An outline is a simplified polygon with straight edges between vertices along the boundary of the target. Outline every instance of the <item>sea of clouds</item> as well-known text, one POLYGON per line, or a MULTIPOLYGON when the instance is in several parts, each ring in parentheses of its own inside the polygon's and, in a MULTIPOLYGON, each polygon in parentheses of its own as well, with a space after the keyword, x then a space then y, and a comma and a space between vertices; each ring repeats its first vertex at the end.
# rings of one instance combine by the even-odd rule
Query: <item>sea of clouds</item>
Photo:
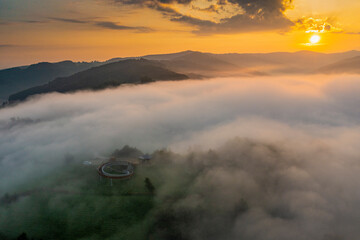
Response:
MULTIPOLYGON (((214 234, 212 239, 262 239, 266 240, 299 239, 356 239, 360 234, 357 223, 360 218, 360 193, 358 185, 360 181, 360 77, 343 75, 292 76, 243 78, 239 77, 154 83, 143 85, 131 85, 95 92, 86 91, 69 94, 55 93, 37 96, 15 106, 0 109, 0 192, 6 192, 20 187, 30 179, 54 170, 64 162, 64 157, 70 154, 80 161, 89 160, 98 155, 108 155, 115 149, 127 144, 148 152, 165 148, 181 154, 195 153, 214 148, 218 156, 207 164, 202 153, 195 159, 204 170, 197 178, 188 194, 177 204, 191 208, 200 203, 214 209, 219 205, 224 206, 221 211, 228 214, 243 197, 251 204, 250 210, 238 216, 220 218, 213 220, 199 219, 191 232, 191 238, 201 238, 199 231, 211 228, 212 224, 219 224, 219 231, 228 231, 219 235, 214 234), (227 227, 221 227, 226 221, 227 227)), ((158 196, 167 195, 164 189, 158 196)))

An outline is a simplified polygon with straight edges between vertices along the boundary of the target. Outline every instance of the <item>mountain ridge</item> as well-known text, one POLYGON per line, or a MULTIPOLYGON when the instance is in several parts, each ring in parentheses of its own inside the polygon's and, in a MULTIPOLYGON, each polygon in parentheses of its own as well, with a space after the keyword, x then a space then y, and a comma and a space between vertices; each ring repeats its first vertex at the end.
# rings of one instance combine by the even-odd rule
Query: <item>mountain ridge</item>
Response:
POLYGON ((186 51, 164 54, 154 54, 137 57, 114 58, 101 62, 73 62, 69 60, 54 63, 46 62, 0 70, 0 100, 4 101, 10 96, 33 87, 43 85, 60 77, 68 77, 74 74, 96 67, 123 61, 145 59, 156 62, 164 68, 177 73, 182 73, 193 78, 197 78, 240 75, 241 76, 269 75, 290 74, 339 73, 359 73, 358 68, 358 64, 354 62, 350 64, 351 60, 347 61, 345 60, 360 56, 360 52, 356 50, 334 53, 322 53, 310 51, 284 52, 260 53, 212 53, 187 50, 186 51), (336 65, 347 64, 350 66, 338 66, 339 70, 335 71, 336 65))
POLYGON ((73 62, 69 60, 53 63, 45 62, 41 62, 27 66, 16 67, 0 70, 0 100, 8 98, 10 94, 16 92, 38 85, 44 84, 52 80, 57 77, 64 77, 69 76, 77 72, 85 70, 95 66, 101 65, 101 62, 73 62))
POLYGON ((188 79, 188 76, 171 71, 167 69, 159 62, 142 59, 131 59, 94 67, 84 71, 76 73, 68 77, 57 78, 46 84, 30 88, 10 95, 9 100, 10 102, 21 101, 33 95, 54 92, 60 92, 62 93, 73 92, 81 90, 96 90, 118 86, 122 84, 136 84, 147 83, 155 81, 170 80, 181 80, 188 79))
POLYGON ((345 73, 360 74, 360 56, 355 56, 357 57, 348 58, 341 60, 332 64, 327 65, 320 68, 318 70, 319 73, 332 74, 339 73, 345 73))

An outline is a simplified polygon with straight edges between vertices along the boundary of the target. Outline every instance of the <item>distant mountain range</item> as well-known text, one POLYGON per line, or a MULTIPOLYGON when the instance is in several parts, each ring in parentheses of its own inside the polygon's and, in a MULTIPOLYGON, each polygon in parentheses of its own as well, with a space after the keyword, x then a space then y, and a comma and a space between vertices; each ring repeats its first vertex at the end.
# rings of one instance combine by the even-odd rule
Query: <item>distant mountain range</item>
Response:
POLYGON ((18 67, 0 70, 0 100, 3 99, 4 100, 8 98, 11 93, 17 92, 34 86, 41 85, 50 81, 57 77, 62 77, 69 76, 73 74, 102 64, 98 62, 82 63, 76 63, 69 61, 62 61, 64 62, 53 63, 49 63, 45 62, 39 63, 24 67, 18 67))
POLYGON ((291 53, 284 52, 239 54, 235 53, 223 54, 216 54, 191 51, 185 51, 176 53, 152 55, 148 55, 140 57, 116 58, 103 62, 88 62, 77 63, 69 61, 54 63, 40 63, 27 66, 0 70, 0 100, 8 99, 12 101, 22 100, 31 95, 55 91, 60 92, 68 92, 85 89, 99 89, 127 83, 142 83, 161 80, 178 80, 190 78, 200 78, 217 76, 238 75, 246 76, 259 75, 298 74, 328 74, 341 73, 360 74, 360 51, 354 51, 329 54, 306 51, 291 53))
POLYGON ((188 76, 171 71, 165 68, 160 62, 143 59, 131 59, 129 60, 125 60, 113 63, 105 64, 101 66, 92 68, 75 74, 68 77, 60 77, 53 80, 46 84, 34 87, 28 89, 14 94, 9 97, 9 101, 21 101, 32 95, 53 92, 62 92, 60 93, 72 92, 80 90, 97 90, 129 83, 134 84, 140 84, 164 80, 181 80, 188 79, 188 76))
POLYGON ((358 57, 347 58, 343 60, 337 62, 320 68, 318 71, 318 72, 330 74, 343 73, 360 74, 360 56, 356 56, 358 57))
MULTIPOLYGON (((264 53, 245 53, 241 54, 237 53, 220 54, 204 53, 192 51, 186 51, 177 53, 143 56, 145 59, 161 61, 170 69, 187 74, 191 73, 195 73, 207 76, 234 74, 235 73, 243 75, 263 74, 267 75, 282 74, 310 74, 322 72, 323 68, 329 65, 336 65, 347 59, 351 59, 355 57, 360 57, 360 51, 351 51, 340 53, 334 53, 330 54, 307 51, 301 51, 293 53, 284 52, 264 53)), ((348 70, 352 68, 359 68, 360 66, 353 64, 348 70)))

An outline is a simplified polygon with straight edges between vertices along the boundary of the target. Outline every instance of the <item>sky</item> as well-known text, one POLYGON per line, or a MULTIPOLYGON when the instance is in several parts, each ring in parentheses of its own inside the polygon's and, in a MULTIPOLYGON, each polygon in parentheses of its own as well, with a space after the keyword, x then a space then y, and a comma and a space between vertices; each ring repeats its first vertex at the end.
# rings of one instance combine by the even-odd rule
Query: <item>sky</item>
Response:
POLYGON ((360 2, 356 0, 330 0, 326 1, 314 0, 29 0, 0 0, 0 68, 22 65, 43 61, 59 61, 67 59, 78 61, 104 60, 115 57, 138 56, 149 54, 175 52, 189 50, 218 53, 237 52, 256 52, 295 51, 306 50, 322 52, 336 52, 354 50, 360 50, 360 2), (317 34, 320 38, 312 43, 309 39, 317 34))

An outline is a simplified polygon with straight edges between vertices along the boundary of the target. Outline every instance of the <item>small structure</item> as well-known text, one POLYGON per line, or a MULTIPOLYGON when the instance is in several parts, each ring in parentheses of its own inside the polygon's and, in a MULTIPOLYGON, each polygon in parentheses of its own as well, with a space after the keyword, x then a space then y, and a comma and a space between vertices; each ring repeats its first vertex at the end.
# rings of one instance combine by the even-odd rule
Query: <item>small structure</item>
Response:
POLYGON ((127 179, 134 175, 134 169, 131 163, 130 163, 126 161, 110 161, 100 165, 97 170, 100 177, 110 178, 111 184, 112 186, 112 179, 127 179))
POLYGON ((147 161, 151 160, 152 156, 148 154, 145 154, 141 156, 138 158, 144 162, 149 162, 147 161))

